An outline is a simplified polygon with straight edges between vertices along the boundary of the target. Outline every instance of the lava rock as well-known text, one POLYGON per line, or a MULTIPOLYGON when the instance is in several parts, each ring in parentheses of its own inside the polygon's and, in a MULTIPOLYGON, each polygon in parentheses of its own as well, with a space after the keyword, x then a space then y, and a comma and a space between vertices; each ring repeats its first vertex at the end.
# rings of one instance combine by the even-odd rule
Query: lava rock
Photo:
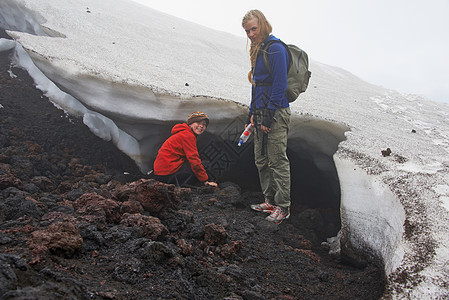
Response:
POLYGON ((137 181, 129 183, 119 188, 115 191, 115 198, 123 202, 133 200, 141 203, 145 210, 153 214, 157 214, 168 208, 174 209, 178 209, 179 204, 185 197, 189 197, 191 190, 184 188, 178 188, 173 185, 160 182, 150 179, 142 179, 137 181))
POLYGON ((204 237, 206 244, 211 245, 219 245, 224 243, 228 237, 228 235, 224 227, 220 225, 212 224, 207 224, 204 229, 205 234, 204 237))
POLYGON ((52 224, 45 229, 32 232, 29 242, 30 249, 34 255, 36 255, 38 260, 42 260, 43 256, 49 253, 66 257, 70 257, 82 248, 83 240, 77 227, 77 226, 70 222, 60 222, 52 224))
POLYGON ((164 237, 168 233, 168 229, 163 225, 159 219, 155 217, 138 214, 131 214, 125 213, 122 218, 120 224, 131 227, 136 227, 140 229, 140 237, 147 237, 153 240, 156 240, 164 237))

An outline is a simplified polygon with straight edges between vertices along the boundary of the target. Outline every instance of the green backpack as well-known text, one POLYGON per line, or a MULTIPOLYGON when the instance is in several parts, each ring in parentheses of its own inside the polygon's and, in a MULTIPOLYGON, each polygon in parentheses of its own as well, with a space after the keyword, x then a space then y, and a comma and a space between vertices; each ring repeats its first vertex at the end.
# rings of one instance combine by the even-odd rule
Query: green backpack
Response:
POLYGON ((286 93, 287 99, 291 102, 295 101, 298 97, 300 93, 305 92, 308 86, 309 80, 311 76, 311 72, 308 70, 309 64, 308 57, 307 53, 298 47, 290 44, 288 45, 279 40, 273 40, 268 42, 264 45, 262 49, 264 64, 266 68, 271 74, 271 70, 269 66, 268 58, 266 49, 268 49, 271 44, 275 42, 279 42, 286 48, 289 55, 289 64, 287 70, 287 86, 286 93))

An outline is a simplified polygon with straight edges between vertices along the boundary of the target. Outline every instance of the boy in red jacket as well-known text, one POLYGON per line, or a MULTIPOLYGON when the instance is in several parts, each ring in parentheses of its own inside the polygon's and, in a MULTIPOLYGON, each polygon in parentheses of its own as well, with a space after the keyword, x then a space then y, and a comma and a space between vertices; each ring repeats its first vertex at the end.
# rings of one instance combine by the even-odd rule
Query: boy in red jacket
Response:
POLYGON ((164 143, 158 152, 154 165, 154 169, 155 179, 162 182, 175 184, 178 186, 187 186, 195 185, 199 182, 208 185, 216 187, 218 183, 208 181, 208 176, 199 156, 198 150, 196 144, 198 135, 202 134, 206 129, 209 123, 209 118, 205 113, 197 111, 189 115, 186 123, 177 124, 172 128, 171 135, 164 143))

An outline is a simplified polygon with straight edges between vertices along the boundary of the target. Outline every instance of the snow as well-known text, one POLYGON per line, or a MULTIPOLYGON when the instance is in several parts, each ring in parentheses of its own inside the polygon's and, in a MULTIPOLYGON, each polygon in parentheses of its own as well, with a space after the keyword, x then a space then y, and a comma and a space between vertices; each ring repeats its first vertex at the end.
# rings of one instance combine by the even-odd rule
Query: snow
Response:
POLYGON ((139 156, 138 143, 134 138, 116 126, 114 122, 99 113, 89 110, 85 106, 72 96, 62 91, 38 69, 20 44, 14 42, 15 48, 15 57, 17 62, 22 68, 27 70, 30 75, 35 81, 36 87, 44 91, 46 96, 53 100, 54 105, 63 109, 73 116, 83 116, 84 123, 89 127, 91 131, 107 141, 111 140, 121 150, 137 160, 139 156))
POLYGON ((402 229, 405 217, 405 213, 400 203, 391 191, 383 186, 382 180, 379 176, 373 175, 369 177, 365 175, 365 171, 361 169, 351 162, 347 160, 341 160, 337 155, 334 159, 338 170, 343 200, 341 210, 342 224, 342 228, 348 228, 352 235, 356 235, 365 236, 361 242, 359 239, 360 247, 375 249, 380 252, 379 256, 386 258, 384 262, 386 272, 389 273, 398 266, 403 255, 403 251, 401 243, 402 229))
MULTIPOLYGON (((3 0, 0 4, 0 24, 17 43, 0 39, 0 52, 15 47, 15 62, 30 73, 36 84, 55 104, 71 114, 80 116, 93 132, 105 140, 110 140, 136 161, 144 172, 148 171, 160 138, 160 125, 183 121, 192 110, 204 110, 212 119, 207 132, 218 134, 226 124, 237 117, 245 117, 250 97, 250 86, 247 81, 249 62, 245 39, 201 26, 167 15, 126 0, 49 0, 43 1, 21 0, 3 0)), ((323 64, 311 59, 312 78, 308 91, 292 104, 293 113, 289 141, 293 145, 304 143, 318 152, 311 158, 323 171, 327 168, 320 153, 333 157, 338 173, 341 191, 342 244, 357 249, 367 249, 383 260, 389 279, 389 290, 393 298, 442 298, 449 295, 444 282, 448 283, 449 217, 449 106, 414 95, 406 95, 365 82, 343 69, 323 64), (380 150, 392 149, 391 156, 382 157, 380 150), (408 273, 406 284, 397 279, 403 273, 408 273)))
POLYGON ((15 47, 15 42, 11 40, 4 39, 0 39, 0 52, 2 51, 6 51, 11 49, 15 47))

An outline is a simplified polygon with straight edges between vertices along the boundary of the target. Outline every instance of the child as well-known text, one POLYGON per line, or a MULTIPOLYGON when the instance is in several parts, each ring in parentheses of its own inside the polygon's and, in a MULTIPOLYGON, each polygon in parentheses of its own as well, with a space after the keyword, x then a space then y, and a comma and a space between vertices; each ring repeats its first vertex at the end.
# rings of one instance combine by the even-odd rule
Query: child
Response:
POLYGON ((164 143, 158 152, 154 165, 154 169, 155 179, 162 182, 175 184, 178 186, 191 186, 201 184, 216 187, 218 183, 208 181, 208 176, 199 156, 198 150, 196 144, 198 135, 204 133, 209 123, 209 118, 205 113, 197 111, 189 115, 186 123, 177 124, 172 128, 171 135, 164 143))

